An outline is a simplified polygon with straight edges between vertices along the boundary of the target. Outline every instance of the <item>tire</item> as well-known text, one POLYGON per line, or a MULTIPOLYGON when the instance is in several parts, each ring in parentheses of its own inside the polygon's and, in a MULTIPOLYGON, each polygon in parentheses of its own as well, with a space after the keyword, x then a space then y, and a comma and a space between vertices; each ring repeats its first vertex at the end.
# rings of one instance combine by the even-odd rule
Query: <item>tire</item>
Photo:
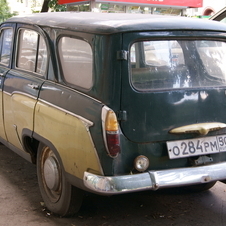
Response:
POLYGON ((183 187, 187 190, 193 192, 200 192, 208 190, 213 187, 216 183, 216 181, 212 182, 206 183, 203 184, 199 184, 190 186, 183 187))
POLYGON ((73 186, 67 182, 63 169, 61 162, 59 158, 49 147, 42 144, 40 144, 38 149, 37 160, 37 173, 39 186, 42 197, 46 207, 50 211, 61 216, 70 216, 78 212, 81 206, 83 198, 83 191, 73 186))

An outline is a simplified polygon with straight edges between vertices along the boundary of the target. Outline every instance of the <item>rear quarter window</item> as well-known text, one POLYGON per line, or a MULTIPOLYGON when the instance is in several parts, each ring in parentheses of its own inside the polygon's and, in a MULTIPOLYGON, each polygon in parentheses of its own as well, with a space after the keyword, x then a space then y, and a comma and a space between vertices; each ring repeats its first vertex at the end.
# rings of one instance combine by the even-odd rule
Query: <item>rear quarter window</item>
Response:
POLYGON ((73 85, 81 87, 86 89, 90 89, 92 87, 93 81, 92 69, 93 61, 93 56, 91 46, 85 41, 74 38, 68 37, 62 37, 59 41, 58 46, 60 61, 63 74, 65 82, 73 85))

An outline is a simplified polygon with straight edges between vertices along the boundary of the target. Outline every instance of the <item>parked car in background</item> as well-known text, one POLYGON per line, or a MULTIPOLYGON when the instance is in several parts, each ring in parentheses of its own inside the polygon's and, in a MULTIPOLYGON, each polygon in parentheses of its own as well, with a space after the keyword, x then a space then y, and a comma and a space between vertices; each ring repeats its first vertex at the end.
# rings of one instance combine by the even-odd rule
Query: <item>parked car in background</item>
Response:
POLYGON ((82 203, 82 198, 85 191, 103 195, 114 195, 123 193, 174 187, 186 187, 191 189, 204 190, 211 188, 218 180, 226 180, 226 25, 206 20, 148 15, 122 14, 107 14, 64 12, 59 13, 44 13, 13 17, 0 26, 0 141, 18 154, 37 165, 38 182, 45 205, 51 211, 62 216, 70 215, 78 211, 82 203))

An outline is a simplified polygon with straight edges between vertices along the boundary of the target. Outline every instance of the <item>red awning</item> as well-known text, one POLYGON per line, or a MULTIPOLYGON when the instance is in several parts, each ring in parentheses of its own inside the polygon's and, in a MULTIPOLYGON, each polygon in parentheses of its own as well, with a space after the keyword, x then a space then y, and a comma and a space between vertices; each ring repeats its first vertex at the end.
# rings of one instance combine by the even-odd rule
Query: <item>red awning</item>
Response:
MULTIPOLYGON (((203 0, 94 0, 95 2, 102 3, 109 3, 116 4, 118 3, 128 5, 126 4, 139 5, 144 5, 163 6, 188 7, 198 8, 203 6, 203 0)), ((61 4, 68 4, 75 3, 90 2, 86 0, 58 0, 58 3, 61 4)))
POLYGON ((58 0, 58 4, 68 4, 75 3, 88 2, 87 0, 86 1, 84 0, 58 0))

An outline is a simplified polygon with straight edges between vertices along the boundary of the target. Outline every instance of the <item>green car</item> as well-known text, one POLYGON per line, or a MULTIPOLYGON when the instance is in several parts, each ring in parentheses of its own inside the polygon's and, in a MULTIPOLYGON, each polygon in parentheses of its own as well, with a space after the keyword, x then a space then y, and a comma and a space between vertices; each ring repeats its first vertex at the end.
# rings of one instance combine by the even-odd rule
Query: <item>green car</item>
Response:
POLYGON ((43 13, 14 17, 1 24, 0 47, 0 142, 36 165, 39 185, 43 200, 49 210, 62 216, 72 215, 80 209, 84 192, 90 192, 102 195, 115 195, 124 193, 174 187, 185 187, 198 190, 210 189, 218 181, 226 181, 226 24, 206 20, 177 17, 171 17, 151 15, 62 12, 59 13, 43 13))

